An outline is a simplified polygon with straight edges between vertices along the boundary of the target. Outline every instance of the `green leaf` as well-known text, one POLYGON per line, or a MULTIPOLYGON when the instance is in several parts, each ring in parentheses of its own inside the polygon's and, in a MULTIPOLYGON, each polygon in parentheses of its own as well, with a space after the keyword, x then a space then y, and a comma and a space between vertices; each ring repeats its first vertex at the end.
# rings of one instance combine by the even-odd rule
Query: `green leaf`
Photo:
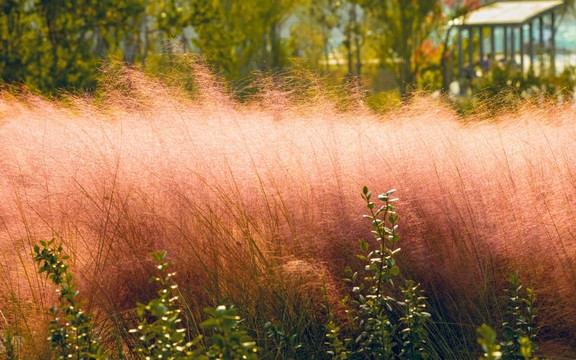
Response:
POLYGON ((345 275, 349 277, 351 277, 353 273, 351 268, 350 266, 346 266, 345 269, 345 275))
POLYGON ((220 327, 220 321, 214 318, 210 318, 201 323, 200 326, 203 329, 215 329, 220 327))
POLYGON ((367 252, 369 247, 369 245, 364 239, 360 239, 359 242, 361 251, 363 252, 367 252))

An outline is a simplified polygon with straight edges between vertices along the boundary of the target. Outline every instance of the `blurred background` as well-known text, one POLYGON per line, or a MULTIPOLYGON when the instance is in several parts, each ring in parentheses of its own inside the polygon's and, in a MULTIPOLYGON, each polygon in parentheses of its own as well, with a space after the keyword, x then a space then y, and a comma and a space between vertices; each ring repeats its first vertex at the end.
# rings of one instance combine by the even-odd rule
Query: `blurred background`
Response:
MULTIPOLYGON (((456 42, 457 34, 452 25, 454 20, 494 1, 466 0, 316 0, 31 0, 3 0, 0 4, 0 80, 5 85, 24 84, 31 89, 52 92, 56 90, 92 90, 98 82, 100 67, 114 63, 123 63, 156 75, 165 68, 180 64, 183 57, 198 54, 212 65, 214 71, 230 82, 231 89, 241 93, 248 76, 255 71, 282 71, 296 68, 308 70, 337 85, 359 80, 365 90, 372 94, 387 92, 404 96, 409 89, 422 89, 433 92, 443 90, 454 95, 473 95, 495 83, 502 87, 511 78, 520 95, 535 87, 542 89, 552 84, 552 93, 562 89, 573 91, 576 39, 576 25, 572 1, 566 1, 558 11, 554 25, 556 33, 556 71, 532 75, 528 72, 519 75, 499 64, 504 72, 494 77, 475 80, 469 93, 449 87, 458 76, 456 42)), ((545 29, 545 36, 550 37, 552 25, 545 29)), ((464 52, 469 45, 465 39, 464 52)))

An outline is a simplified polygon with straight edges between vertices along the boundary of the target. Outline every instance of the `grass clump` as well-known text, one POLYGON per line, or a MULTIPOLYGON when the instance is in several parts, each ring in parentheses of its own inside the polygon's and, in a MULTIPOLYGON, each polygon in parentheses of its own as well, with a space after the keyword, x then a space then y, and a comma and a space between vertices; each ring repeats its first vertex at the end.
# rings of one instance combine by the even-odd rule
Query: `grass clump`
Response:
POLYGON ((49 310, 54 317, 49 326, 50 335, 48 339, 56 359, 70 359, 75 360, 88 359, 101 360, 106 359, 105 350, 99 343, 93 328, 93 314, 87 314, 80 307, 84 304, 77 299, 77 283, 66 262, 71 257, 62 254, 62 246, 53 246, 55 240, 39 242, 41 246, 34 245, 34 261, 40 264, 39 273, 46 273, 48 279, 54 284, 61 286, 58 290, 60 303, 49 310))
MULTIPOLYGON (((434 348, 436 344, 443 343, 437 337, 443 335, 430 333, 428 324, 433 321, 421 285, 410 279, 405 280, 403 285, 396 287, 395 281, 402 278, 396 255, 400 252, 396 209, 393 203, 397 200, 391 197, 395 190, 379 195, 377 199, 384 203, 379 208, 372 200, 372 193, 364 186, 362 198, 366 201, 370 214, 364 216, 371 221, 375 244, 371 244, 363 239, 360 240, 360 249, 364 255, 357 255, 364 264, 364 273, 354 272, 350 267, 346 267, 347 281, 353 285, 351 298, 346 297, 343 301, 350 321, 348 328, 351 332, 350 337, 341 341, 341 327, 337 325, 331 307, 327 307, 329 315, 326 338, 329 349, 327 353, 334 359, 366 358, 389 359, 439 359, 447 356, 434 348)), ((532 359, 532 351, 539 349, 534 343, 536 336, 536 312, 534 291, 528 288, 525 295, 521 292, 522 288, 517 271, 510 274, 509 281, 510 288, 506 291, 508 302, 502 324, 503 340, 499 342, 495 331, 485 323, 477 329, 478 341, 484 353, 481 359, 532 359)))
POLYGON ((140 323, 137 328, 129 331, 137 335, 140 345, 134 351, 146 358, 169 359, 256 359, 258 350, 254 342, 245 330, 241 330, 241 320, 235 308, 222 305, 215 308, 208 308, 204 310, 210 317, 199 326, 213 333, 210 339, 212 345, 207 349, 200 345, 204 335, 198 335, 190 340, 187 331, 183 326, 181 316, 182 311, 178 305, 179 296, 173 293, 179 288, 172 280, 176 273, 167 271, 169 263, 165 261, 166 251, 160 251, 151 255, 158 263, 157 267, 163 277, 152 277, 151 281, 159 284, 161 288, 158 292, 158 297, 153 299, 147 304, 137 304, 137 312, 140 323))
MULTIPOLYGON (((146 303, 137 303, 133 320, 138 325, 129 329, 113 329, 130 335, 118 343, 116 351, 101 343, 94 321, 95 315, 82 311, 83 302, 78 300, 77 284, 66 261, 71 257, 64 255, 62 245, 55 246, 55 239, 34 245, 33 260, 40 265, 38 273, 45 273, 52 283, 59 286, 58 304, 49 311, 54 317, 48 327, 52 356, 57 359, 96 360, 119 359, 163 359, 186 360, 220 359, 225 360, 269 358, 288 358, 283 354, 311 355, 299 353, 298 349, 316 340, 285 332, 282 327, 287 324, 267 322, 264 327, 268 338, 279 344, 277 352, 262 353, 257 341, 267 341, 251 335, 263 332, 257 329, 247 330, 237 308, 231 305, 204 309, 209 318, 201 323, 196 334, 188 328, 187 323, 192 320, 184 316, 185 302, 174 279, 175 273, 168 270, 172 263, 166 261, 166 250, 152 253, 159 274, 149 280, 159 287, 154 298, 146 303)), ((398 256, 399 252, 398 217, 392 190, 377 196, 379 207, 372 199, 372 193, 364 186, 362 196, 369 211, 364 217, 370 220, 374 241, 360 240, 361 255, 357 255, 364 269, 354 272, 350 266, 346 267, 346 282, 351 285, 351 295, 345 297, 340 303, 346 315, 343 319, 335 315, 335 305, 330 300, 325 282, 324 287, 326 318, 324 340, 319 358, 338 359, 408 359, 413 360, 450 358, 444 349, 437 348, 443 334, 431 333, 435 320, 428 309, 435 304, 429 304, 419 283, 403 277, 398 256)), ((538 348, 534 342, 536 335, 536 297, 532 289, 523 290, 516 271, 509 275, 509 288, 506 292, 507 303, 501 325, 496 330, 485 324, 477 329, 478 339, 483 354, 480 359, 528 360, 537 359, 532 355, 538 348)), ((18 355, 10 345, 12 340, 7 336, 4 342, 6 359, 17 359, 18 355)))
MULTIPOLYGON (((357 257, 364 262, 367 274, 363 276, 347 267, 346 272, 350 277, 348 281, 354 285, 350 302, 353 307, 349 312, 353 315, 353 327, 357 329, 353 342, 350 338, 346 346, 352 350, 341 350, 341 354, 348 352, 349 356, 361 355, 366 357, 424 359, 430 356, 425 348, 427 333, 424 324, 431 315, 425 311, 426 306, 418 284, 411 280, 406 280, 404 286, 400 286, 400 300, 393 297, 395 285, 394 281, 400 274, 400 269, 397 263, 396 256, 401 249, 396 246, 399 240, 396 209, 393 203, 396 199, 390 198, 395 189, 377 197, 384 204, 379 208, 371 201, 372 193, 364 186, 362 198, 366 201, 370 214, 364 216, 372 221, 372 230, 376 243, 376 248, 369 252, 371 245, 363 239, 360 242, 360 248, 364 254, 357 257)), ((341 348, 338 341, 332 343, 333 347, 341 348)))
POLYGON ((522 359, 527 360, 537 360, 537 357, 532 357, 533 352, 539 349, 534 341, 537 335, 536 320, 536 312, 535 301, 536 297, 534 292, 531 288, 526 288, 525 294, 522 290, 522 286, 518 277, 518 271, 510 273, 509 280, 509 289, 506 290, 507 296, 507 303, 504 320, 502 323, 502 334, 503 340, 498 341, 498 335, 493 328, 485 324, 477 329, 478 337, 478 342, 482 347, 484 354, 481 360, 495 360, 499 359, 510 360, 522 359))
MULTIPOLYGON (((150 255, 158 262, 157 268, 160 272, 160 277, 153 277, 149 280, 159 284, 161 288, 157 293, 158 296, 146 304, 138 303, 136 308, 139 324, 135 329, 129 330, 136 338, 128 352, 139 358, 150 359, 192 360, 214 359, 231 360, 241 359, 252 360, 257 359, 258 347, 241 325, 242 321, 234 307, 222 305, 215 308, 208 308, 204 310, 210 317, 199 325, 204 330, 212 334, 208 339, 209 346, 205 347, 201 344, 204 336, 200 334, 191 339, 189 333, 182 323, 181 310, 178 304, 179 297, 173 293, 179 288, 171 279, 176 273, 166 271, 170 263, 165 261, 166 251, 160 251, 150 255)), ((34 260, 41 265, 38 273, 46 272, 50 281, 56 285, 60 285, 58 304, 49 311, 56 316, 49 326, 50 335, 49 340, 54 358, 61 359, 90 360, 108 360, 108 352, 99 342, 99 338, 95 336, 93 321, 94 314, 86 314, 80 307, 84 303, 77 301, 77 285, 66 261, 71 258, 67 255, 63 255, 62 245, 54 246, 54 238, 50 241, 42 241, 34 247, 34 260)), ((9 347, 6 354, 15 358, 9 347)), ((117 358, 125 358, 122 354, 117 358)))

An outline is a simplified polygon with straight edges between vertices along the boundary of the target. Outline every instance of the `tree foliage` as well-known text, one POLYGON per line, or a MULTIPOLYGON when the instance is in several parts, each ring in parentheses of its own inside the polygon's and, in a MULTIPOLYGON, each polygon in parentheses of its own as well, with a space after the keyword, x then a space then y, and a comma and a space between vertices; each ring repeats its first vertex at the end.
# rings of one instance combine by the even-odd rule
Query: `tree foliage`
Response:
POLYGON ((407 95, 410 89, 416 82, 416 76, 421 66, 422 57, 418 57, 421 47, 431 34, 438 29, 441 22, 443 8, 441 0, 423 0, 419 1, 407 0, 361 0, 361 4, 372 20, 375 44, 381 64, 394 72, 400 91, 403 96, 407 95))
POLYGON ((48 0, 28 1, 6 0, 0 7, 0 40, 2 44, 0 51, 0 71, 3 81, 7 83, 18 83, 23 82, 35 88, 45 89, 64 88, 88 88, 95 83, 95 69, 101 59, 123 47, 123 53, 129 53, 134 31, 133 25, 144 10, 140 0, 105 1, 87 0, 48 0))
POLYGON ((23 82, 34 88, 44 89, 65 88, 88 88, 95 82, 95 70, 101 60, 122 59, 127 65, 140 64, 144 65, 151 54, 161 55, 163 61, 169 61, 171 53, 194 50, 199 51, 216 64, 219 71, 233 80, 255 69, 278 68, 286 65, 289 61, 288 39, 282 33, 286 22, 296 11, 296 7, 308 3, 301 0, 248 0, 244 1, 222 0, 52 0, 23 1, 13 0, 4 0, 0 5, 0 72, 2 80, 7 83, 23 82))
POLYGON ((10 84, 24 83, 30 87, 42 90, 61 89, 90 89, 97 81, 96 69, 104 62, 121 59, 127 65, 155 69, 158 64, 172 64, 175 53, 197 52, 214 64, 215 69, 229 80, 235 81, 255 70, 278 70, 295 62, 327 74, 335 70, 359 77, 370 68, 367 64, 377 64, 392 73, 403 97, 418 84, 433 84, 446 90, 449 86, 451 69, 450 56, 451 27, 447 25, 450 20, 485 2, 480 0, 242 0, 2 0, 0 6, 0 81, 10 84))
POLYGON ((195 0, 191 2, 198 8, 203 7, 199 13, 204 15, 195 18, 192 25, 197 36, 194 40, 194 45, 204 54, 217 65, 219 71, 223 72, 230 78, 234 79, 247 74, 250 70, 260 68, 279 68, 286 64, 288 56, 287 43, 281 36, 281 28, 300 0, 246 0, 241 2, 232 0, 195 0))
POLYGON ((298 21, 291 26, 289 49, 292 55, 301 58, 305 64, 314 69, 329 71, 330 54, 333 52, 332 31, 339 26, 341 2, 333 0, 320 0, 311 2, 303 2, 302 6, 297 7, 295 11, 295 15, 298 21))

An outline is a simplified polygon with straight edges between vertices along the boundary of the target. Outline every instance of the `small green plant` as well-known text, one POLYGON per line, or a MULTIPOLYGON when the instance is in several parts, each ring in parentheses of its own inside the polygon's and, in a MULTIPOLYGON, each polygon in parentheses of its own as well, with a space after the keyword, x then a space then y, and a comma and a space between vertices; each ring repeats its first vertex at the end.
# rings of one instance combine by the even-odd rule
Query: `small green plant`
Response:
POLYGON ((502 353, 500 350, 500 345, 498 344, 496 332, 489 326, 484 324, 477 329, 478 337, 478 342, 481 346, 484 353, 480 360, 497 360, 502 358, 502 353))
POLYGON ((511 273, 508 280, 510 287, 507 291, 508 304, 505 312, 506 320, 502 323, 503 329, 503 335, 505 340, 501 344, 506 359, 520 359, 522 346, 521 340, 527 338, 531 344, 531 351, 535 351, 538 347, 533 342, 536 337, 536 329, 535 324, 536 318, 535 295, 533 289, 527 288, 525 298, 522 293, 522 286, 518 277, 518 271, 511 273))
POLYGON ((17 342, 17 337, 13 335, 13 330, 7 330, 0 334, 0 359, 9 360, 18 360, 18 351, 17 347, 15 343, 17 342))
POLYGON ((237 309, 232 306, 228 307, 223 305, 213 308, 204 309, 210 318, 201 323, 200 327, 204 330, 213 332, 213 335, 209 338, 211 345, 207 350, 199 344, 203 337, 199 335, 189 341, 187 332, 182 323, 181 310, 178 304, 179 297, 173 293, 179 286, 172 280, 176 273, 166 271, 170 263, 165 261, 166 251, 160 251, 151 255, 158 263, 157 267, 161 274, 161 277, 152 277, 151 282, 159 283, 158 297, 152 300, 147 304, 137 304, 137 314, 140 321, 138 327, 129 331, 136 334, 141 345, 134 350, 146 359, 171 359, 175 360, 210 359, 234 360, 239 359, 256 360, 258 350, 254 341, 241 326, 242 321, 237 313, 237 309))
POLYGON ((405 287, 401 290, 404 296, 404 300, 398 302, 403 311, 403 316, 399 319, 402 329, 400 333, 402 343, 400 356, 410 359, 427 359, 429 355, 425 347, 428 335, 425 324, 430 315, 426 310, 425 298, 419 284, 415 284, 413 280, 406 280, 405 287))
POLYGON ((17 360, 19 356, 23 342, 23 338, 21 336, 15 335, 15 331, 10 325, 7 320, 2 311, 0 311, 0 316, 5 321, 6 330, 0 332, 0 359, 5 360, 17 360))
POLYGON ((484 353, 480 360, 516 359, 531 360, 538 360, 538 357, 532 357, 532 352, 534 345, 528 337, 523 337, 518 340, 519 344, 519 352, 517 353, 506 351, 501 351, 501 345, 498 344, 497 333, 489 326, 484 324, 477 329, 478 337, 478 342, 482 347, 484 353))
POLYGON ((298 334, 296 333, 290 333, 285 330, 281 324, 277 325, 269 321, 264 325, 267 337, 274 345, 275 350, 277 354, 288 355, 290 352, 293 356, 299 349, 302 349, 302 345, 299 341, 298 334))
MULTIPOLYGON (((350 353, 340 338, 340 327, 336 325, 333 309, 333 304, 329 296, 325 278, 323 278, 323 288, 322 286, 324 303, 322 306, 326 311, 328 323, 325 325, 326 335, 326 340, 324 344, 328 347, 327 354, 330 355, 333 360, 341 360, 348 359, 350 353)), ((346 297, 341 303, 346 303, 347 299, 346 297)))
POLYGON ((59 292, 59 303, 50 310, 54 317, 49 326, 50 335, 48 339, 52 349, 57 359, 88 360, 100 360, 107 359, 104 348, 99 343, 94 331, 92 322, 93 314, 88 314, 81 310, 82 302, 77 300, 78 291, 76 289, 77 285, 72 274, 69 270, 69 265, 64 261, 69 259, 69 255, 63 255, 62 245, 54 246, 55 239, 48 241, 40 241, 40 246, 34 245, 33 260, 40 264, 39 273, 46 273, 49 280, 54 284, 60 286, 59 292))
POLYGON ((520 339, 520 345, 521 345, 520 349, 520 353, 523 359, 528 360, 538 360, 538 357, 532 357, 533 344, 528 337, 524 337, 520 339))
POLYGON ((229 307, 221 305, 216 308, 210 308, 205 310, 211 317, 200 325, 203 330, 213 330, 214 334, 211 338, 211 345, 206 354, 210 359, 229 360, 257 360, 258 349, 255 342, 241 326, 242 322, 241 318, 237 314, 237 309, 232 306, 229 307))
POLYGON ((326 336, 327 340, 325 344, 330 348, 327 350, 327 354, 330 355, 333 360, 341 360, 348 359, 351 353, 347 348, 345 344, 340 339, 340 329, 333 320, 329 320, 325 327, 327 331, 326 336))
POLYGON ((158 297, 153 299, 147 304, 138 303, 136 311, 140 321, 138 327, 129 331, 138 335, 139 345, 133 350, 146 358, 165 359, 201 359, 206 357, 201 355, 204 349, 197 346, 202 338, 201 334, 189 342, 187 338, 186 329, 182 326, 181 311, 177 305, 178 296, 173 295, 173 291, 177 289, 177 284, 173 283, 172 278, 175 274, 166 271, 170 263, 165 262, 166 251, 160 251, 151 255, 158 263, 157 267, 161 274, 161 277, 152 277, 149 281, 158 283, 161 288, 157 291, 158 297))
POLYGON ((533 342, 536 338, 536 328, 535 324, 536 318, 535 295, 533 289, 527 288, 525 298, 522 292, 522 286, 518 277, 518 271, 510 273, 508 281, 511 288, 506 290, 508 302, 505 313, 505 318, 502 324, 504 341, 497 342, 497 333, 489 326, 484 324, 476 330, 479 336, 478 343, 482 346, 484 353, 482 360, 502 359, 507 360, 514 360, 518 359, 531 360, 538 360, 531 354, 539 347, 533 342))
POLYGON ((360 247, 363 255, 358 255, 359 259, 366 263, 365 267, 366 275, 359 278, 359 272, 352 272, 351 267, 346 267, 347 281, 355 285, 352 290, 352 298, 346 302, 352 304, 354 308, 350 313, 354 313, 353 322, 357 325, 355 338, 342 343, 338 338, 340 329, 331 318, 327 327, 327 343, 330 348, 328 353, 339 359, 357 356, 382 359, 398 358, 405 359, 425 359, 430 357, 426 348, 427 332, 424 324, 431 315, 426 311, 425 297, 423 296, 418 284, 411 280, 405 281, 405 285, 398 287, 403 298, 399 301, 391 295, 396 291, 394 281, 401 273, 395 257, 400 250, 396 245, 399 240, 396 210, 391 197, 395 190, 377 196, 383 205, 377 209, 375 203, 371 201, 372 193, 364 186, 362 198, 366 201, 370 214, 363 217, 370 219, 372 224, 372 232, 376 241, 376 249, 370 251, 370 244, 363 239, 360 240, 360 247))
MULTIPOLYGON (((394 334, 398 325, 391 321, 388 315, 392 311, 395 299, 387 294, 385 288, 386 284, 394 285, 393 279, 400 274, 400 270, 396 263, 395 256, 399 249, 394 249, 399 238, 396 223, 398 219, 393 203, 394 199, 390 199, 391 191, 378 197, 385 204, 375 211, 375 205, 371 200, 371 192, 364 186, 362 198, 366 201, 371 214, 364 216, 372 221, 373 233, 377 243, 377 248, 369 252, 370 244, 363 239, 360 240, 360 250, 368 255, 357 255, 361 260, 366 262, 365 270, 369 273, 362 280, 359 285, 354 287, 352 291, 355 296, 351 303, 358 309, 356 320, 360 327, 360 332, 355 341, 359 347, 357 351, 368 356, 373 356, 377 358, 390 358, 394 353, 393 348, 397 345, 394 334), (388 221, 390 227, 386 226, 388 221)), ((350 279, 354 282, 357 278, 358 274, 354 273, 350 279)), ((350 268, 346 268, 347 274, 351 273, 350 268)))

